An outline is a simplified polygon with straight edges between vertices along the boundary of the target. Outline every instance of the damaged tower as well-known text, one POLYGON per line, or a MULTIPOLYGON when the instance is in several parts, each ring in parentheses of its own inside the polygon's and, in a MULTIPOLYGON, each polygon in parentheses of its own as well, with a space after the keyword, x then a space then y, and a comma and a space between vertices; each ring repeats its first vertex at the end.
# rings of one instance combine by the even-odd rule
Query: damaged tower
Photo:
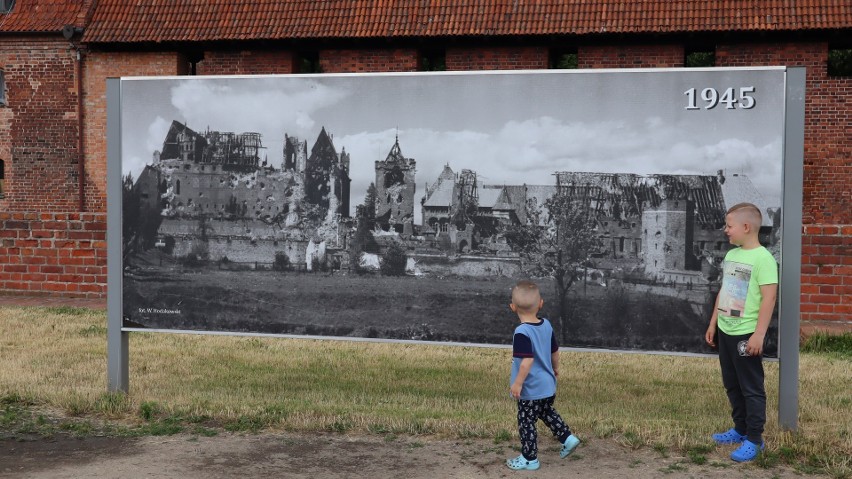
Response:
POLYGON ((394 144, 384 161, 375 161, 376 183, 376 223, 384 230, 407 234, 413 234, 415 179, 416 163, 414 159, 404 157, 400 149, 398 135, 394 144))
MULTIPOLYGON (((350 159, 344 148, 338 156, 333 143, 333 139, 323 127, 312 149, 305 166, 305 198, 307 202, 327 209, 331 208, 345 218, 349 216, 350 179, 349 174, 350 159)), ((285 164, 287 159, 285 151, 285 164)))

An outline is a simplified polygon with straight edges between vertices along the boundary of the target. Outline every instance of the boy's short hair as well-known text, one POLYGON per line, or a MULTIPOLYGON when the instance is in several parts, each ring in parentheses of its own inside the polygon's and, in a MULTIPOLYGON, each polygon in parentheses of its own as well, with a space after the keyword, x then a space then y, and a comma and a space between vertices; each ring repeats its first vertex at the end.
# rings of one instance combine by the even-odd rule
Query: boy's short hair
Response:
POLYGON ((759 208, 755 205, 751 203, 739 203, 727 209, 726 216, 729 215, 734 214, 739 218, 745 221, 755 232, 758 231, 762 224, 762 215, 759 208))
POLYGON ((512 288, 512 302, 518 310, 520 312, 534 312, 538 307, 541 300, 539 287, 535 282, 528 280, 521 280, 512 288))

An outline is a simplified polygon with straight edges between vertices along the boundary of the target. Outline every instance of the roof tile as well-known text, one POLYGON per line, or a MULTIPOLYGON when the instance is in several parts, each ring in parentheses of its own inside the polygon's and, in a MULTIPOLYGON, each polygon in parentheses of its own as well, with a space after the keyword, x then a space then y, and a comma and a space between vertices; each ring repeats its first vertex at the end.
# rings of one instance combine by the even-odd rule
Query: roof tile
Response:
POLYGON ((65 25, 71 25, 82 28, 86 25, 87 19, 91 14, 94 0, 18 0, 8 14, 0 14, 0 33, 23 33, 27 32, 43 33, 52 32, 59 33, 65 25))
POLYGON ((542 35, 565 34, 680 32, 845 29, 852 27, 852 3, 848 0, 759 0, 735 3, 727 0, 430 0, 261 0, 238 2, 231 0, 100 0, 93 9, 94 0, 19 0, 12 13, 0 18, 0 32, 57 31, 67 24, 84 27, 87 15, 92 17, 83 39, 88 42, 142 42, 304 38, 369 38, 474 35, 542 35))

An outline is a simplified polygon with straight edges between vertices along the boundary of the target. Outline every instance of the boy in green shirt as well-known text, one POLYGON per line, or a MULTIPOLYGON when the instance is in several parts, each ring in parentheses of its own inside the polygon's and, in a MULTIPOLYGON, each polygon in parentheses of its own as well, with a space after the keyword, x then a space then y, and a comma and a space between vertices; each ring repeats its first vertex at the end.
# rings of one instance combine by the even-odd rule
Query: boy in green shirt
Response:
POLYGON ((731 405, 734 427, 725 432, 712 435, 716 444, 741 444, 730 456, 736 462, 752 461, 764 447, 762 435, 766 419, 766 401, 762 355, 765 337, 775 305, 778 283, 777 263, 771 253, 758 242, 758 234, 762 221, 760 210, 751 203, 740 203, 730 208, 726 215, 725 233, 736 247, 728 251, 724 260, 722 285, 705 336, 706 342, 713 347, 718 340, 719 358, 723 383, 731 405), (718 328, 718 339, 714 339, 718 328))

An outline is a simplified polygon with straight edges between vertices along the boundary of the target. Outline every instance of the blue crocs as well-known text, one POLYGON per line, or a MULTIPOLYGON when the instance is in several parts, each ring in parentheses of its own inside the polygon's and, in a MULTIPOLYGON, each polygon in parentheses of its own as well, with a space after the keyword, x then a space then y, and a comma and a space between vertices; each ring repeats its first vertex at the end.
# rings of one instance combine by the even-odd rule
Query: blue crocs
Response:
POLYGON ((540 463, 538 459, 530 461, 523 457, 523 455, 519 455, 518 457, 511 459, 507 460, 507 465, 510 469, 517 470, 536 470, 540 468, 540 463))
POLYGON ((560 457, 564 458, 572 453, 581 441, 572 434, 565 440, 562 448, 560 452, 560 457))
POLYGON ((737 444, 741 443, 747 439, 747 436, 739 433, 733 427, 731 429, 722 433, 716 433, 712 435, 712 437, 716 444, 722 445, 731 444, 737 444))
POLYGON ((765 447, 765 443, 761 442, 760 446, 748 440, 745 440, 740 447, 735 450, 731 453, 731 459, 737 462, 745 462, 753 460, 765 447))

